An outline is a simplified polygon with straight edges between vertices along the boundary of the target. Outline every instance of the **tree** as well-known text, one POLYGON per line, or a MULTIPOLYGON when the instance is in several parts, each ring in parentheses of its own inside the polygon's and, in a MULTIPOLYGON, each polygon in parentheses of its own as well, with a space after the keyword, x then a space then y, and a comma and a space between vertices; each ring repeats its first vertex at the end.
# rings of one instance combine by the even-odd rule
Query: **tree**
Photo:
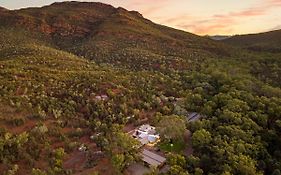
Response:
POLYGON ((189 175, 189 173, 180 166, 178 165, 174 165, 170 167, 169 174, 172 175, 189 175))
POLYGON ((186 109, 185 109, 179 105, 176 105, 174 108, 174 112, 173 110, 174 114, 181 116, 185 116, 187 113, 186 109))
POLYGON ((204 147, 204 146, 208 145, 211 141, 212 137, 210 132, 205 130, 206 129, 200 129, 202 130, 197 130, 192 136, 192 143, 193 147, 198 148, 204 147))
POLYGON ((124 154, 116 154, 112 156, 111 161, 114 168, 115 166, 115 170, 116 170, 118 174, 122 174, 121 173, 123 170, 126 164, 125 163, 125 158, 124 154))
POLYGON ((275 169, 272 174, 273 175, 281 175, 281 171, 279 169, 275 169))
POLYGON ((63 157, 65 154, 64 150, 63 148, 59 148, 57 149, 53 152, 53 156, 50 162, 51 170, 50 169, 50 174, 56 174, 54 175, 60 174, 64 174, 64 170, 62 164, 63 166, 63 157))
POLYGON ((106 149, 106 150, 111 157, 112 163, 114 167, 115 167, 117 172, 121 172, 124 168, 137 159, 138 159, 138 150, 137 150, 139 142, 133 138, 126 133, 123 132, 121 126, 117 124, 113 124, 115 125, 112 125, 107 136, 108 143, 109 143, 106 149))
POLYGON ((220 175, 232 175, 229 171, 225 171, 220 175))
POLYGON ((32 175, 47 175, 47 173, 46 172, 39 169, 33 168, 32 171, 32 175))
POLYGON ((187 164, 186 162, 187 168, 191 173, 192 170, 193 172, 195 168, 199 166, 200 162, 200 159, 199 158, 192 155, 188 157, 187 158, 186 160, 187 164))
POLYGON ((194 175, 203 175, 204 172, 203 171, 201 168, 195 168, 195 170, 194 175))
POLYGON ((186 166, 186 162, 185 157, 179 154, 169 154, 168 159, 168 164, 172 166, 174 165, 178 165, 182 167, 185 167, 186 166))
POLYGON ((172 116, 166 116, 162 117, 162 118, 156 128, 156 129, 160 134, 162 137, 168 140, 174 139, 177 140, 183 140, 184 135, 186 130, 185 121, 178 116, 174 115, 170 115, 172 116))
POLYGON ((14 135, 10 133, 6 132, 2 134, 4 135, 2 137, 0 134, 0 163, 5 162, 3 163, 12 162, 18 160, 21 153, 21 151, 25 144, 28 142, 29 138, 29 134, 25 132, 22 133, 18 135, 14 135))
POLYGON ((6 175, 16 175, 16 174, 19 170, 19 166, 16 164, 12 166, 12 168, 5 173, 3 174, 6 175))
POLYGON ((240 174, 257 175, 261 175, 262 173, 257 171, 256 168, 256 161, 251 158, 251 157, 240 154, 238 155, 233 155, 230 157, 231 161, 231 164, 234 165, 233 169, 234 172, 232 173, 236 174, 240 174))
POLYGON ((136 148, 138 144, 139 144, 137 140, 134 139, 126 133, 121 132, 123 131, 118 131, 120 132, 115 133, 112 139, 110 144, 111 150, 114 154, 115 152, 122 153, 131 154, 135 156, 134 154, 137 153, 137 149, 136 148))

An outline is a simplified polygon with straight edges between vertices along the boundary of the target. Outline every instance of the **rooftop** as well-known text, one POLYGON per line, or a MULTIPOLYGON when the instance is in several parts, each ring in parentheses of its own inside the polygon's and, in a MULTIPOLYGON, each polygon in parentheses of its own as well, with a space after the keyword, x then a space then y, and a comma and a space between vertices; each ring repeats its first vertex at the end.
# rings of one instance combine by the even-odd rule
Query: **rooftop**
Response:
POLYGON ((149 144, 153 144, 158 142, 157 141, 160 139, 159 133, 158 135, 155 129, 156 128, 148 124, 144 124, 134 131, 133 136, 135 138, 141 143, 141 146, 149 144))
POLYGON ((158 167, 159 166, 163 165, 165 163, 166 159, 166 158, 163 157, 148 150, 144 149, 141 154, 142 156, 142 160, 152 166, 158 167))
POLYGON ((195 112, 191 112, 193 113, 189 113, 187 117, 187 121, 190 122, 196 121, 201 119, 202 118, 206 117, 205 116, 195 112))

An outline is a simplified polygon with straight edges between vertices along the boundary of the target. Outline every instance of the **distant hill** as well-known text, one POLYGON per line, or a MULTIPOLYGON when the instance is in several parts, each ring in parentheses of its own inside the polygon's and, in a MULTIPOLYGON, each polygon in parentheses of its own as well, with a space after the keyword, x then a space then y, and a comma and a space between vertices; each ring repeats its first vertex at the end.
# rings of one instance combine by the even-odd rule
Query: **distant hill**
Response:
POLYGON ((182 69, 188 67, 191 60, 201 62, 205 57, 229 56, 234 53, 229 47, 215 41, 189 33, 156 24, 147 19, 143 18, 141 14, 135 11, 129 11, 122 8, 114 8, 113 6, 100 3, 72 2, 62 2, 39 8, 32 8, 10 11, 4 11, 0 13, 0 26, 10 28, 22 28, 31 31, 40 33, 51 40, 54 46, 66 51, 94 60, 98 63, 107 63, 135 69, 158 69, 163 68, 182 69))
POLYGON ((7 9, 3 7, 0 6, 0 11, 6 11, 7 9))
POLYGON ((226 35, 216 35, 212 36, 207 36, 214 40, 219 40, 217 41, 221 40, 224 40, 229 38, 232 36, 226 35))
MULTIPOLYGON (((243 42, 251 39, 244 39, 241 43, 239 39, 245 36, 236 36, 220 41, 215 41, 207 37, 203 37, 154 23, 135 11, 129 11, 121 7, 117 8, 106 4, 95 2, 61 2, 38 8, 28 8, 17 10, 4 10, 0 11, 0 24, 2 32, 7 30, 11 36, 13 32, 19 35, 25 34, 25 39, 18 40, 17 43, 20 43, 29 41, 39 43, 51 48, 71 53, 79 57, 85 58, 99 64, 108 64, 120 68, 127 68, 131 70, 148 70, 165 72, 173 70, 181 71, 184 70, 197 70, 203 63, 213 59, 217 60, 219 59, 234 60, 254 63, 250 60, 260 56, 251 54, 243 48, 254 49, 260 48, 243 42)), ((280 37, 274 36, 272 40, 268 39, 258 42, 267 41, 269 44, 257 44, 264 49, 271 51, 278 52, 280 45, 277 44, 280 37)), ((260 79, 276 84, 279 76, 272 75, 264 77, 259 74, 260 79)), ((268 69, 267 66, 263 66, 258 74, 264 73, 263 69, 268 69)), ((218 39, 222 39, 228 36, 214 36, 218 39)), ((270 38, 272 32, 269 32, 268 38, 270 38)), ((248 35, 251 38, 257 35, 248 35)), ((12 52, 0 51, 9 54, 12 52)), ((2 34, 4 38, 8 36, 2 34)), ((269 74, 272 72, 270 67, 269 74)), ((268 36, 268 34, 259 34, 268 36)))
MULTIPOLYGON (((95 2, 61 2, 38 8, 28 8, 17 10, 0 10, 0 25, 2 31, 8 31, 12 36, 15 32, 21 38, 23 34, 26 39, 18 39, 17 43, 29 42, 38 43, 51 48, 67 52, 88 60, 92 60, 96 63, 101 64, 108 64, 120 68, 127 68, 131 70, 148 70, 166 72, 173 70, 181 71, 184 70, 197 70, 203 63, 213 59, 218 60, 222 59, 229 60, 234 60, 254 63, 250 60, 260 56, 251 54, 243 48, 255 50, 265 50, 273 52, 278 52, 280 48, 280 31, 277 31, 254 35, 236 36, 218 42, 208 37, 203 37, 154 23, 135 11, 129 11, 121 7, 117 8, 106 4, 95 2)), ((272 75, 264 77, 259 75, 260 79, 271 83, 278 84, 279 76, 272 75)), ((262 66, 260 72, 255 74, 261 74, 269 66, 262 66)), ((10 50, 1 50, 6 54, 11 54, 10 50)), ((215 38, 222 39, 228 36, 215 36, 215 38)), ((2 33, 3 39, 8 36, 2 33)), ((269 74, 272 72, 270 67, 269 74)))
POLYGON ((242 35, 237 35, 230 38, 228 38, 222 41, 225 43, 244 48, 254 51, 263 51, 272 52, 276 53, 281 52, 281 30, 274 30, 276 31, 272 31, 263 33, 254 34, 242 35))

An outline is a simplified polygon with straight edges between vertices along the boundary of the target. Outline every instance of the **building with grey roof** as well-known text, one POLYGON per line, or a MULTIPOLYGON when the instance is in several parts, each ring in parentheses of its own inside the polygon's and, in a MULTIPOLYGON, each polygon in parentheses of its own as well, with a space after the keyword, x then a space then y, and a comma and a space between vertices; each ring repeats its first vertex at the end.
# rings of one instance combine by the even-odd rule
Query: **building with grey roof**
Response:
POLYGON ((142 160, 150 166, 157 167, 163 166, 166 161, 166 158, 154 153, 155 152, 152 152, 148 150, 145 149, 141 152, 142 160))

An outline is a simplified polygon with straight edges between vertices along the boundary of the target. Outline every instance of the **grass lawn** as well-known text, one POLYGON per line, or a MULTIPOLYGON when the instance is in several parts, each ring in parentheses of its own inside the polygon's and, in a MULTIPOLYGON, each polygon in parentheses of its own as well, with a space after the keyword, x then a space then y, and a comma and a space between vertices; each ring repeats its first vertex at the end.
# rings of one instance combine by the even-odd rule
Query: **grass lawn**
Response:
POLYGON ((168 142, 163 142, 159 143, 158 148, 159 146, 160 150, 167 152, 182 153, 184 150, 186 145, 185 145, 184 141, 174 141, 172 145, 168 142))

